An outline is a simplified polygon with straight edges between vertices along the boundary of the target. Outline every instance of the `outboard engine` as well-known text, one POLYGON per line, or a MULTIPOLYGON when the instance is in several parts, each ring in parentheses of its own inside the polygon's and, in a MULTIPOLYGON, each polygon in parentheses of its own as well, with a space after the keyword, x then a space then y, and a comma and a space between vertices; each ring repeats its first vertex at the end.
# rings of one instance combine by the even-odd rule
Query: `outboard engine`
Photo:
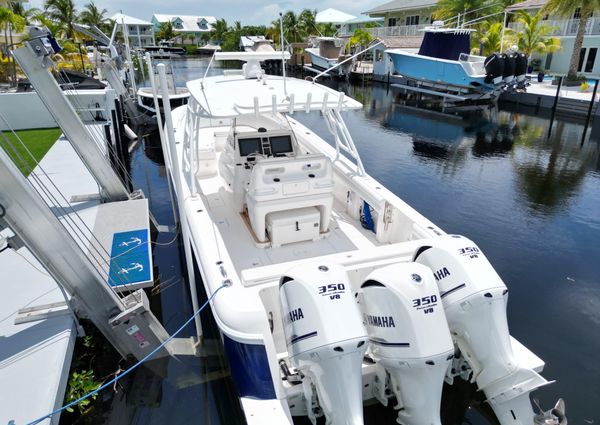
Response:
POLYGON ((358 299, 370 340, 370 354, 376 360, 378 367, 378 381, 380 385, 376 390, 376 397, 386 406, 385 385, 388 373, 391 388, 398 400, 398 423, 409 425, 441 425, 440 414, 441 399, 444 380, 447 370, 454 355, 454 347, 435 280, 431 270, 427 267, 416 263, 404 263, 392 265, 378 269, 369 274, 361 287, 358 299))
POLYGON ((436 239, 435 246, 422 248, 417 251, 415 261, 428 266, 432 269, 439 288, 450 330, 461 352, 473 371, 472 379, 485 394, 501 425, 531 424, 534 420, 534 414, 529 397, 530 392, 549 383, 533 370, 519 364, 512 350, 506 315, 507 297, 508 291, 505 285, 482 252, 472 241, 457 235, 448 235, 436 239))
POLYGON ((512 83, 515 78, 516 62, 516 54, 510 52, 503 55, 505 59, 503 74, 504 81, 508 84, 512 83))
POLYGON ((525 87, 526 74, 527 72, 528 60, 527 56, 523 53, 516 53, 516 60, 515 73, 517 85, 520 89, 525 87))
POLYGON ((320 408, 316 405, 316 398, 326 417, 326 423, 334 425, 363 425, 362 380, 362 361, 367 348, 368 337, 345 271, 341 266, 333 264, 314 263, 294 268, 280 279, 280 301, 287 347, 292 364, 304 374, 303 388, 307 403, 308 415, 314 425, 320 408))
POLYGON ((484 66, 486 73, 485 83, 492 83, 496 85, 500 84, 503 80, 504 64, 504 56, 500 54, 495 53, 490 55, 484 60, 484 66))

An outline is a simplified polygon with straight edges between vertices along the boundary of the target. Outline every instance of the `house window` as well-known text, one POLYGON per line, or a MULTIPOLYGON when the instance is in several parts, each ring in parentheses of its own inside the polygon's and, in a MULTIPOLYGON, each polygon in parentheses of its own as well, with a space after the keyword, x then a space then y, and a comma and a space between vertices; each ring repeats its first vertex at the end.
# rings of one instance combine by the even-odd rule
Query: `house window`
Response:
POLYGON ((410 25, 418 25, 419 23, 419 15, 413 15, 411 16, 407 16, 405 20, 405 25, 409 26, 410 25))
POLYGON ((579 62, 578 65, 578 69, 577 67, 578 72, 581 72, 583 67, 584 60, 586 51, 586 48, 582 48, 580 52, 579 62))
POLYGON ((392 27, 395 26, 396 26, 397 19, 395 18, 389 18, 388 21, 388 26, 392 27))
POLYGON ((383 59, 383 50, 379 50, 379 49, 375 51, 375 61, 377 62, 381 62, 383 59))
POLYGON ((581 8, 579 7, 577 8, 576 8, 573 15, 573 19, 580 19, 581 17, 581 8))
POLYGON ((583 72, 592 72, 595 62, 595 60, 597 52, 597 48, 590 48, 589 51, 587 59, 585 63, 585 71, 583 72))

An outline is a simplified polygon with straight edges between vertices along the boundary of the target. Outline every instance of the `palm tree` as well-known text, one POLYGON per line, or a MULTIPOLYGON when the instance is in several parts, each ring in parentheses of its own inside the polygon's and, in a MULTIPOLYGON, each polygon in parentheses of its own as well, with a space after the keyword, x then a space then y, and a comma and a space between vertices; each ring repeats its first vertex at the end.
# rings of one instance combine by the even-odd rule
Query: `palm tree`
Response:
POLYGON ((37 8, 31 8, 25 9, 22 2, 14 2, 9 4, 13 13, 25 19, 25 24, 30 24, 32 20, 36 18, 37 15, 41 13, 41 10, 37 8))
MULTIPOLYGON (((470 20, 494 13, 494 7, 487 8, 483 8, 485 5, 485 0, 439 0, 434 14, 436 19, 447 20, 456 17, 460 14, 465 16, 461 18, 461 22, 470 20)), ((495 7, 499 9, 499 6, 495 7)))
POLYGON ((374 38, 372 34, 364 29, 359 28, 354 31, 353 35, 349 39, 347 45, 349 48, 358 47, 359 50, 365 48, 372 42, 374 38))
POLYGON ((299 30, 303 33, 303 37, 313 34, 317 31, 317 27, 316 18, 317 10, 304 9, 298 16, 298 22, 299 30))
POLYGON ((521 24, 522 28, 516 33, 516 38, 519 51, 523 52, 529 57, 534 53, 542 54, 555 52, 561 48, 560 39, 551 36, 555 28, 541 22, 542 16, 540 13, 532 15, 522 10, 518 11, 517 22, 521 24))
MULTIPOLYGON (((12 31, 20 32, 24 30, 25 26, 25 19, 22 17, 14 13, 9 9, 0 6, 0 31, 4 30, 4 38, 8 45, 8 39, 12 44, 12 31)), ((16 64, 12 58, 13 83, 15 86, 17 81, 16 74, 16 64)))
POLYGON ((594 11, 600 9, 600 0, 549 0, 542 9, 540 13, 557 14, 564 16, 573 16, 576 9, 580 9, 580 18, 577 32, 575 37, 573 51, 571 57, 567 79, 576 79, 581 50, 584 36, 587 24, 594 11))
POLYGON ((104 15, 108 12, 106 9, 99 10, 92 0, 91 2, 86 5, 84 9, 79 16, 79 21, 84 24, 91 26, 95 26, 100 28, 106 23, 107 19, 104 15))
POLYGON ((301 26, 297 15, 292 11, 287 11, 283 16, 283 22, 284 36, 287 42, 291 43, 294 42, 299 42, 303 40, 305 34, 301 26))
POLYGON ((157 37, 161 40, 170 40, 175 37, 175 33, 173 29, 173 26, 171 21, 167 21, 160 24, 157 34, 157 37))
POLYGON ((213 24, 211 32, 211 36, 214 41, 218 43, 222 43, 225 39, 228 29, 227 23, 225 19, 222 18, 217 20, 215 24, 213 24))
POLYGON ((504 43, 502 43, 502 35, 503 23, 501 22, 495 22, 491 23, 485 22, 482 26, 482 31, 478 34, 481 34, 479 41, 482 48, 482 54, 486 56, 499 51, 502 50, 501 45, 502 44, 504 48, 512 44, 513 37, 512 30, 508 28, 505 28, 504 39, 504 43))
POLYGON ((61 35, 69 39, 74 39, 76 34, 75 33, 74 24, 77 20, 77 12, 73 0, 45 0, 44 9, 45 9, 49 18, 60 24, 61 29, 58 35, 61 35))

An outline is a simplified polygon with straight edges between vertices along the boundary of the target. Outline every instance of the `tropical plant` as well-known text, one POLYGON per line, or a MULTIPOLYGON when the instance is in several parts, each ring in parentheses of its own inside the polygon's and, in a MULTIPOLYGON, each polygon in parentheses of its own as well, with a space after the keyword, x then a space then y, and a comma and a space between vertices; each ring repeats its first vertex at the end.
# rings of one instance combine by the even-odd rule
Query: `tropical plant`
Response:
POLYGON ((162 40, 170 40, 175 37, 175 34, 172 23, 173 22, 167 21, 160 24, 157 34, 157 37, 162 40))
POLYGON ((485 0, 439 0, 434 14, 436 19, 446 20, 457 17, 460 13, 461 17, 461 22, 468 21, 493 13, 501 8, 499 6, 489 7, 483 7, 487 4, 485 0))
MULTIPOLYGON (((80 371, 73 371, 70 376, 64 402, 68 403, 77 400, 81 397, 97 389, 101 384, 101 382, 97 381, 92 370, 84 370, 80 371)), ((97 394, 95 394, 89 398, 78 403, 77 407, 80 413, 84 413, 87 407, 91 402, 97 398, 97 394)), ((67 411, 74 412, 73 408, 68 408, 67 411)))
POLYGON ((502 35, 503 23, 501 22, 483 22, 480 33, 479 41, 481 48, 481 53, 486 56, 504 49, 513 44, 514 40, 514 32, 509 28, 504 28, 504 40, 502 39, 503 33, 502 35))
POLYGON ((600 10, 600 0, 549 0, 542 9, 540 13, 557 14, 564 16, 573 16, 576 9, 580 9, 580 16, 578 28, 574 41, 574 45, 570 61, 567 78, 572 80, 576 78, 583 40, 587 24, 594 11, 600 10))
POLYGON ((106 8, 101 10, 100 11, 93 1, 87 4, 86 3, 84 10, 80 13, 79 17, 79 21, 84 24, 91 26, 95 26, 101 28, 107 22, 107 18, 104 16, 107 12, 106 8))
POLYGON ((364 29, 358 28, 354 32, 347 42, 347 46, 349 50, 353 48, 357 48, 357 50, 361 50, 365 48, 372 42, 374 38, 372 34, 364 29))
POLYGON ((17 15, 25 19, 25 24, 30 24, 32 20, 34 20, 41 12, 41 10, 37 8, 29 8, 27 9, 24 7, 22 2, 15 2, 10 3, 10 7, 12 12, 17 15))
POLYGON ((542 15, 538 13, 534 15, 530 14, 525 11, 518 11, 516 20, 521 26, 520 30, 515 34, 516 38, 516 42, 520 52, 524 53, 530 58, 533 53, 543 54, 556 52, 561 48, 560 39, 552 36, 554 28, 546 24, 542 20, 542 15))
MULTIPOLYGON (((299 42, 303 40, 305 34, 304 30, 301 25, 297 15, 292 11, 287 11, 283 16, 283 22, 284 36, 287 42, 291 43, 295 42, 299 42)), ((275 21, 279 25, 278 21, 275 21)))
POLYGON ((331 23, 320 23, 318 24, 317 25, 317 29, 322 36, 334 36, 337 32, 338 31, 336 27, 331 23))
POLYGON ((211 32, 211 36, 213 40, 219 44, 223 42, 228 31, 228 27, 227 23, 225 19, 222 18, 217 20, 215 24, 213 24, 211 32))
POLYGON ((317 10, 304 9, 298 16, 298 22, 299 30, 303 38, 309 35, 315 34, 318 30, 317 26, 316 19, 317 10))
POLYGON ((70 39, 74 39, 76 35, 74 25, 77 21, 77 12, 73 0, 46 0, 44 4, 44 8, 49 18, 58 24, 60 29, 55 35, 61 36, 70 39))

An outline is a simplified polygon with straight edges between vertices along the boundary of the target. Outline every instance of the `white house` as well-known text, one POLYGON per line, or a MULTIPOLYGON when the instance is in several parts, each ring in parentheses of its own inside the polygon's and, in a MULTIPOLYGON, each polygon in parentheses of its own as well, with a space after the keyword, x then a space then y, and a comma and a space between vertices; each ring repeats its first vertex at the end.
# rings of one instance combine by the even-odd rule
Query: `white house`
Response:
POLYGON ((154 36, 153 26, 151 22, 146 21, 120 13, 115 13, 110 19, 116 23, 122 31, 124 25, 126 26, 129 42, 131 48, 139 48, 156 44, 154 36))
POLYGON ((182 45, 189 41, 192 44, 197 44, 203 34, 208 33, 212 30, 212 26, 216 23, 217 19, 213 16, 172 15, 160 14, 154 14, 152 17, 152 23, 154 27, 154 31, 157 32, 162 24, 166 22, 171 22, 174 31, 177 36, 181 38, 182 45))
MULTIPOLYGON (((544 16, 544 22, 555 29, 553 34, 560 39, 562 47, 560 51, 540 56, 541 68, 552 73, 567 74, 571 56, 573 51, 575 38, 579 25, 580 12, 578 8, 571 17, 557 16, 544 16)), ((600 14, 597 10, 587 23, 587 24, 578 67, 578 72, 591 76, 600 76, 600 59, 597 54, 600 47, 600 14)), ((510 6, 505 10, 512 12, 523 10, 533 14, 538 13, 545 4, 547 0, 527 0, 510 6)), ((516 31, 520 30, 520 23, 512 22, 508 25, 516 31)))

